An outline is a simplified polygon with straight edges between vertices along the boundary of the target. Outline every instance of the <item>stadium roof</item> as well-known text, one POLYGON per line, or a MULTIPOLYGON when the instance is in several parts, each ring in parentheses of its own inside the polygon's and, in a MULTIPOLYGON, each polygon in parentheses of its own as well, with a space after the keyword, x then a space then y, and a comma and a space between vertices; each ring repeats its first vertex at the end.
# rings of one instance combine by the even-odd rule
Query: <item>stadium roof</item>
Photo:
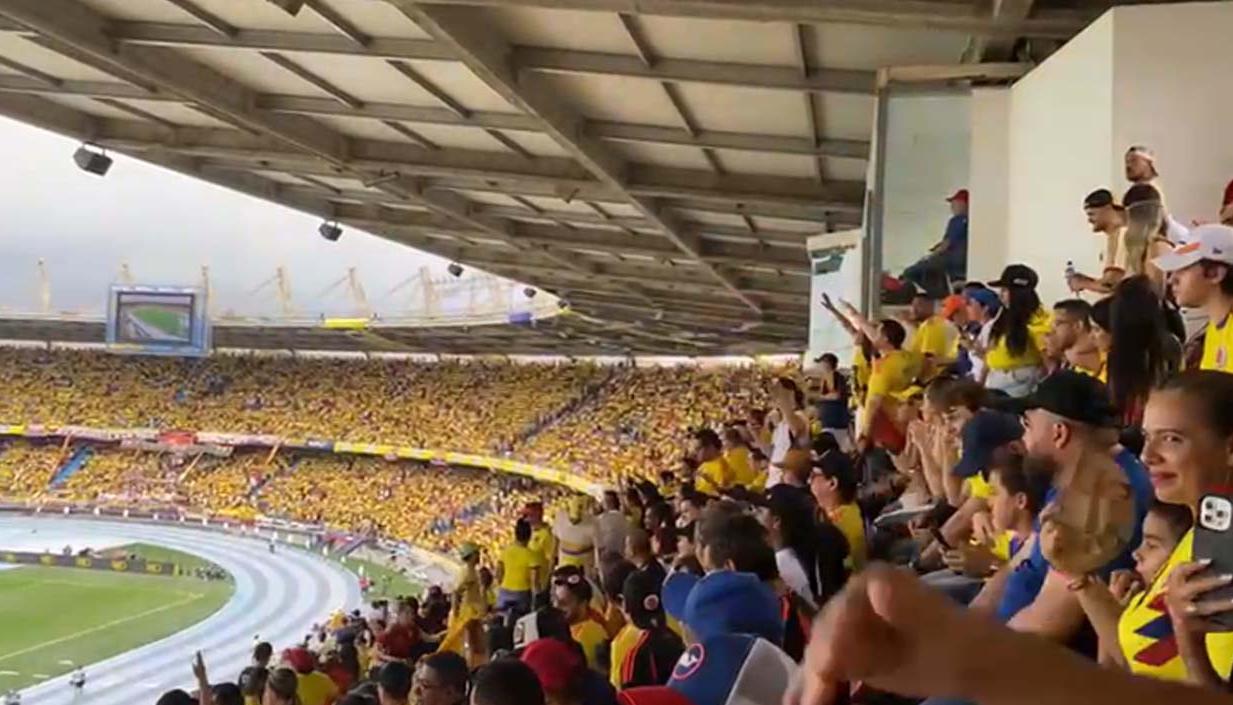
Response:
POLYGON ((0 0, 0 113, 551 291, 590 316, 616 321, 655 321, 652 327, 697 332, 703 323, 727 327, 731 335, 793 349, 805 348, 809 284, 805 237, 861 224, 875 93, 889 82, 947 83, 1014 79, 1028 68, 1009 59, 1048 51, 1090 22, 1107 4, 1048 0, 447 0, 0 0))

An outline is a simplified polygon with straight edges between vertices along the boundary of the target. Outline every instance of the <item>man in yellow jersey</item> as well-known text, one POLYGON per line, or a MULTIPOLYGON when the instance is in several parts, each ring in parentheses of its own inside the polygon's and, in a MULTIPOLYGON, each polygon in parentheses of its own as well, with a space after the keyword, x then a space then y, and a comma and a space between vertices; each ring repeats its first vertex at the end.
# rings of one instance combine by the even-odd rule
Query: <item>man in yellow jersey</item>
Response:
POLYGON ((910 320, 916 327, 905 349, 919 357, 922 365, 920 379, 924 381, 930 380, 955 360, 958 332, 954 325, 936 313, 934 300, 922 290, 918 290, 912 300, 910 310, 910 320))
POLYGON ((553 574, 552 603, 554 607, 565 615, 570 627, 571 637, 581 645, 589 668, 601 671, 599 657, 600 646, 608 641, 608 633, 604 626, 596 620, 590 607, 594 591, 590 583, 579 568, 571 566, 561 566, 553 574))
POLYGON ((1200 309, 1208 315, 1209 321, 1206 328, 1202 359, 1199 368, 1233 373, 1233 327, 1229 320, 1233 307, 1233 227, 1212 224, 1198 227, 1191 231, 1189 241, 1172 252, 1153 260, 1154 264, 1168 275, 1178 302, 1181 306, 1200 309))
POLYGON ((512 610, 521 615, 531 611, 533 596, 533 587, 541 582, 540 574, 543 570, 541 557, 528 547, 532 532, 530 524, 524 519, 520 519, 515 523, 514 541, 502 551, 497 568, 496 580, 499 586, 496 607, 498 611, 512 610))
POLYGON ((705 428, 694 432, 695 448, 695 457, 699 464, 695 473, 695 490, 711 496, 720 496, 724 491, 732 488, 735 483, 735 474, 723 456, 722 444, 717 433, 713 429, 705 428))
MULTIPOLYGON (((893 414, 896 404, 896 395, 911 387, 920 371, 920 360, 918 356, 902 348, 906 334, 902 325, 892 320, 882 320, 878 326, 876 344, 880 354, 872 366, 864 406, 860 415, 857 437, 859 448, 865 449, 876 440, 881 445, 894 446, 893 414)), ((901 448, 887 447, 895 453, 901 448)))
POLYGON ((534 608, 547 604, 551 571, 555 563, 557 549, 556 542, 551 529, 544 520, 544 507, 542 502, 538 501, 528 502, 524 510, 524 516, 532 528, 532 535, 527 547, 539 555, 541 561, 540 582, 534 586, 535 593, 534 608))

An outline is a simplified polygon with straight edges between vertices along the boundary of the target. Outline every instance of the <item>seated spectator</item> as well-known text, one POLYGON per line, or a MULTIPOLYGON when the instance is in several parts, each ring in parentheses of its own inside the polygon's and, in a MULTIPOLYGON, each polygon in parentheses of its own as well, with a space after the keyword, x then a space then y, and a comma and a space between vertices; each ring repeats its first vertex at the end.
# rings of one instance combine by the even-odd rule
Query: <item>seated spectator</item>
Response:
POLYGON ((1002 306, 990 328, 989 342, 985 355, 987 370, 985 386, 1013 397, 1023 397, 1029 394, 1043 375, 1046 345, 1045 338, 1051 326, 1049 314, 1042 308, 1036 289, 1039 279, 1035 271, 1024 264, 1012 264, 1005 268, 998 280, 989 283, 989 287, 997 288, 1002 306))
POLYGON ((520 660, 511 658, 495 660, 480 669, 475 676, 472 687, 470 705, 546 705, 543 688, 535 671, 520 660))
POLYGON ((952 211, 942 240, 930 248, 929 253, 905 269, 900 277, 902 281, 911 283, 920 289, 943 295, 948 293, 947 280, 961 281, 966 279, 967 266, 969 194, 967 189, 960 189, 947 199, 952 211))
POLYGON ((407 663, 399 661, 384 664, 377 673, 378 697, 381 705, 406 705, 409 701, 410 694, 414 684, 414 673, 412 669, 407 663))
POLYGON ((1105 373, 1106 354, 1097 345, 1092 328, 1092 306, 1081 299, 1068 299, 1054 303, 1052 323, 1046 342, 1046 361, 1051 371, 1059 369, 1072 369, 1101 379, 1105 373))
POLYGON ((965 287, 964 294, 968 324, 960 329, 960 345, 966 349, 971 363, 971 368, 967 376, 983 384, 988 372, 985 357, 989 348, 991 328, 1001 309, 1001 302, 997 294, 978 282, 970 282, 965 287))
POLYGON ((328 705, 336 699, 339 693, 338 687, 329 677, 317 669, 317 659, 314 653, 304 648, 294 648, 283 652, 283 662, 292 667, 297 675, 297 694, 300 705, 328 705))
POLYGON ((470 673, 466 660, 453 652, 439 652, 425 657, 416 668, 411 687, 411 692, 417 705, 466 705, 470 673))
POLYGON ((777 705, 783 701, 796 677, 796 664, 777 646, 756 636, 740 634, 723 634, 714 636, 690 648, 677 664, 667 685, 632 688, 621 693, 618 700, 621 705, 732 705, 738 703, 753 705, 777 705))
POLYGON ((602 670, 598 657, 600 646, 608 641, 608 634, 604 625, 595 619, 594 614, 590 608, 593 592, 591 585, 579 567, 563 566, 553 572, 552 605, 564 614, 569 625, 572 638, 582 646, 587 666, 593 669, 602 670))
POLYGON ((1181 681, 1184 677, 1182 663, 1167 641, 1162 647, 1160 631, 1147 626, 1160 621, 1164 598, 1159 593, 1165 581, 1159 579, 1176 547, 1191 529, 1194 519, 1186 506, 1153 502, 1144 520, 1141 543, 1134 553, 1135 569, 1115 571, 1107 584, 1099 579, 1083 579, 1076 589, 1082 607, 1100 639, 1099 659, 1103 663, 1112 664, 1139 674, 1181 681))
POLYGON ((621 597, 621 607, 628 623, 613 645, 611 670, 613 686, 619 689, 641 686, 665 684, 684 649, 682 639, 669 629, 660 594, 661 586, 647 574, 634 572, 626 578, 621 597))

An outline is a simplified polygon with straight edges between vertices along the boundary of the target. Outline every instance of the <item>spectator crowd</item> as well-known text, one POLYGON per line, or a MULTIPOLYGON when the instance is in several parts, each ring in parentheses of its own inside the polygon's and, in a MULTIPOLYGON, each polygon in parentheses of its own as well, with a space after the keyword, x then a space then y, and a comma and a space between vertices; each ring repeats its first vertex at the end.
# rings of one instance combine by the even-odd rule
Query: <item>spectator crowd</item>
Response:
MULTIPOLYGON (((822 303, 854 340, 850 374, 831 353, 794 368, 659 369, 367 361, 344 373, 339 362, 219 358, 206 364, 158 361, 121 364, 89 353, 5 352, 27 358, 2 373, 13 392, 3 412, 53 423, 133 424, 314 435, 510 454, 543 461, 606 483, 602 496, 590 497, 463 469, 309 456, 263 462, 235 458, 177 474, 160 463, 86 466, 64 490, 88 495, 169 485, 192 501, 221 511, 247 504, 268 512, 411 540, 454 555, 461 564, 454 583, 329 617, 297 645, 257 645, 252 665, 230 681, 213 681, 202 658, 193 663, 198 693, 165 693, 158 703, 510 705, 822 705, 826 703, 1209 703, 1227 702, 1233 659, 1233 360, 1233 228, 1226 224, 1183 226, 1167 211, 1155 154, 1138 145, 1125 152, 1126 193, 1101 185, 1075 204, 1107 247, 1099 263, 1079 263, 1064 272, 1072 297, 1041 302, 1039 271, 1011 262, 991 282, 964 281, 967 191, 955 193, 946 237, 896 288, 897 315, 872 320, 841 300, 822 303), (1182 308, 1208 320, 1187 327, 1182 308)), ((1 456, 41 452, 18 444, 1 456)), ((0 460, 0 474, 22 475, 0 460)))

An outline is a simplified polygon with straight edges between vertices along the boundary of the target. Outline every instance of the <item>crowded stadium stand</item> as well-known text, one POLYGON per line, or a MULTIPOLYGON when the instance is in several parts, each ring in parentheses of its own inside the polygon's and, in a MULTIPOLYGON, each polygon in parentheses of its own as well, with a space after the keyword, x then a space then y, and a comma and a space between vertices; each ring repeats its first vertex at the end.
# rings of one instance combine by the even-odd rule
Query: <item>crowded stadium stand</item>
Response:
MULTIPOLYGON (((220 610, 170 636, 83 664, 54 657, 41 677, 15 670, 14 658, 114 629, 114 620, 49 639, 15 628, 0 641, 0 676, 37 684, 3 702, 194 705, 1132 705, 1229 703, 1233 659, 1233 161, 1227 139, 1233 3, 721 0, 0 0, 0 114, 82 141, 76 164, 103 177, 118 153, 320 217, 325 240, 354 228, 449 259, 448 278, 418 280, 418 309, 374 311, 350 269, 357 315, 244 316, 208 310, 209 279, 174 287, 114 284, 105 315, 41 308, 0 314, 0 541, 39 542, 38 532, 89 526, 171 544, 208 562, 195 575, 236 589, 220 610), (447 313, 440 300, 467 267, 491 273, 492 309, 447 313)), ((1 548, 0 599, 33 569, 187 574, 180 561, 45 545, 34 551, 1 548)), ((24 626, 21 597, 0 614, 24 626)))

